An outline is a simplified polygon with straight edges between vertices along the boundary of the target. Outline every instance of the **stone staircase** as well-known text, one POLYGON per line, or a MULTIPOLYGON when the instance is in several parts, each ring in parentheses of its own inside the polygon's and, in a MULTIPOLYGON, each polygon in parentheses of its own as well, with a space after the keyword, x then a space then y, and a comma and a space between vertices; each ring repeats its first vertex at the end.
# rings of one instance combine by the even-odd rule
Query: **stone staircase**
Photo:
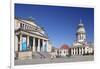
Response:
POLYGON ((32 54, 32 58, 35 58, 38 59, 42 57, 36 52, 33 52, 32 54))
POLYGON ((45 57, 46 58, 50 58, 52 56, 47 52, 41 52, 45 57))
POLYGON ((41 58, 50 58, 50 54, 47 52, 33 52, 33 54, 32 58, 40 59, 41 58))

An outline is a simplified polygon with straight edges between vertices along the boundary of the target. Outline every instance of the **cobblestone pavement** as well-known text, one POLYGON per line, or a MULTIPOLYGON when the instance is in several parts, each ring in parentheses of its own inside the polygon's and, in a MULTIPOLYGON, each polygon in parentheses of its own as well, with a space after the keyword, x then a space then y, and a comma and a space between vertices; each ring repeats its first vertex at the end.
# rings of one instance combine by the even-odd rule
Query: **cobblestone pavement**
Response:
POLYGON ((93 61, 94 60, 94 56, 92 55, 88 55, 90 56, 77 56, 65 57, 59 58, 49 59, 51 58, 39 59, 40 58, 36 59, 37 58, 33 59, 21 60, 15 60, 15 65, 30 65, 34 64, 32 65, 36 64, 40 64, 53 63, 58 63, 69 62, 73 62, 86 61, 93 61))

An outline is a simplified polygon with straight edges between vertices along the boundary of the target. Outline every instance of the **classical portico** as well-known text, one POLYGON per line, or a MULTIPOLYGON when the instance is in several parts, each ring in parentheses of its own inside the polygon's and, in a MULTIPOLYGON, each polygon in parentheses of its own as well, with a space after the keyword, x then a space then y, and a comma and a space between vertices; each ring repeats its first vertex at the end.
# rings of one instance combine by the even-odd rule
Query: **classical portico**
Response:
POLYGON ((19 34, 21 35, 17 35, 18 41, 19 45, 18 43, 19 47, 19 49, 18 47, 19 51, 25 51, 32 50, 34 52, 46 51, 46 48, 48 40, 46 39, 44 39, 36 37, 23 34, 19 34), (26 47, 23 47, 23 42, 22 44, 23 39, 26 39, 25 42, 26 40, 26 44, 24 46, 26 47))
POLYGON ((47 35, 46 35, 44 30, 40 27, 34 23, 35 22, 30 20, 28 21, 29 20, 20 19, 16 18, 18 19, 15 19, 15 51, 20 52, 29 52, 29 51, 33 53, 34 52, 48 52, 48 49, 50 49, 49 40, 47 35))
POLYGON ((71 49, 71 55, 75 56, 78 55, 82 55, 86 54, 85 51, 85 47, 74 47, 72 48, 71 49))

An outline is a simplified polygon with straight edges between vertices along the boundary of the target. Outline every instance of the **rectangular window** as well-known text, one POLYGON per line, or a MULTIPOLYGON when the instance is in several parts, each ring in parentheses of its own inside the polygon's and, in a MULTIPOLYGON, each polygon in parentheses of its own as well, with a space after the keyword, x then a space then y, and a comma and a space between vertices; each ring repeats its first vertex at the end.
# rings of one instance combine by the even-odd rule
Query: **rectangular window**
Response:
POLYGON ((20 23, 20 28, 22 28, 22 23, 20 23))
POLYGON ((23 30, 24 28, 24 23, 22 26, 23 30))

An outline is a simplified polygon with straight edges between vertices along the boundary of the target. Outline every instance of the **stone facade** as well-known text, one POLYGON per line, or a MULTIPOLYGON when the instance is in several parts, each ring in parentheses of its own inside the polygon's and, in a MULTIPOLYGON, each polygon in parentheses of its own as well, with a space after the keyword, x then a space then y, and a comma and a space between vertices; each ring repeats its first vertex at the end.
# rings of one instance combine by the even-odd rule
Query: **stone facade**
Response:
POLYGON ((47 35, 46 36, 46 31, 45 33, 44 29, 37 25, 35 21, 33 20, 28 20, 19 18, 15 18, 15 28, 14 26, 15 30, 15 34, 14 32, 15 39, 14 44, 15 44, 14 49, 15 47, 15 55, 17 51, 18 56, 16 57, 20 57, 19 58, 24 56, 25 57, 24 55, 32 56, 32 53, 30 52, 51 52, 51 47, 52 49, 50 42, 48 41, 50 41, 47 35))
POLYGON ((80 20, 80 23, 78 25, 76 35, 76 39, 72 46, 71 50, 71 54, 72 56, 79 55, 93 54, 94 51, 92 47, 91 48, 91 44, 89 44, 86 38, 86 33, 85 28, 82 22, 82 20, 80 20))

